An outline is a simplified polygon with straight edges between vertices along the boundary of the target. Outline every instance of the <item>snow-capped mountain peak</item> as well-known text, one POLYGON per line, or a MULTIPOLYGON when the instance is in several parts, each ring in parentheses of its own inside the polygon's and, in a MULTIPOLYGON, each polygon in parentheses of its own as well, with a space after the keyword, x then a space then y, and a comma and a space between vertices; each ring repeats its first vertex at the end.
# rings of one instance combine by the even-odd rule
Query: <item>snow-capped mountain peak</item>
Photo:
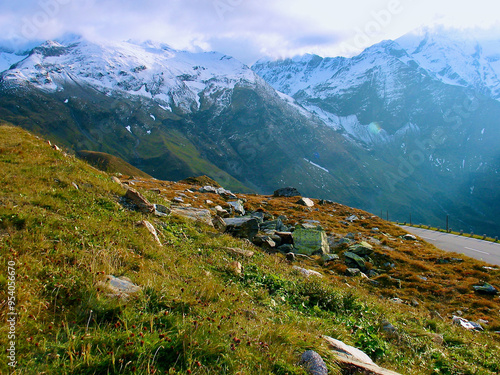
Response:
POLYGON ((84 84, 110 95, 115 91, 154 98, 168 106, 179 107, 187 111, 200 106, 200 98, 205 95, 211 95, 215 91, 234 88, 237 83, 243 82, 252 83, 257 79, 256 75, 244 64, 231 57, 216 52, 196 53, 175 50, 164 44, 149 41, 140 43, 131 41, 118 43, 94 42, 75 38, 65 41, 48 41, 33 49, 31 54, 13 68, 2 73, 2 80, 7 83, 11 81, 25 81, 45 91, 59 91, 69 84, 84 84))

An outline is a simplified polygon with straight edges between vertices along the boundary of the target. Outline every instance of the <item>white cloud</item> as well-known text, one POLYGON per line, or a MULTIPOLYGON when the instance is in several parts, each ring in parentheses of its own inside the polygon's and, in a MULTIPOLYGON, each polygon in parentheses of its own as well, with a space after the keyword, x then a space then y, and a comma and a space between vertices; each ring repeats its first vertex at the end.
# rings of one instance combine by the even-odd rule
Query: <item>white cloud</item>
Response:
POLYGON ((41 40, 57 37, 66 32, 78 33, 91 38, 103 38, 120 40, 133 39, 151 39, 165 42, 178 49, 214 49, 234 56, 250 64, 263 55, 278 56, 290 56, 308 52, 324 55, 353 54, 370 45, 385 39, 394 39, 422 25, 441 24, 458 28, 496 25, 500 11, 500 4, 495 0, 477 0, 473 2, 442 0, 355 0, 349 1, 297 0, 55 0, 18 0, 0 2, 0 33, 3 39, 14 39, 18 43, 34 39, 41 40))

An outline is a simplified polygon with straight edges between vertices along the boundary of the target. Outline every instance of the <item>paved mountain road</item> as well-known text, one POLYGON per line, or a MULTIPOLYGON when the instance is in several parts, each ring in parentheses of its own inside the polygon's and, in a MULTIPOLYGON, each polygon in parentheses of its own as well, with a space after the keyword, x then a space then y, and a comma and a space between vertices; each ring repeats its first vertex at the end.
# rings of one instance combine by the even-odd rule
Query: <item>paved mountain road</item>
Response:
POLYGON ((463 254, 473 258, 478 259, 491 264, 500 265, 500 244, 476 239, 464 236, 460 236, 452 234, 444 233, 407 226, 400 226, 410 233, 418 236, 428 242, 443 250, 463 254))

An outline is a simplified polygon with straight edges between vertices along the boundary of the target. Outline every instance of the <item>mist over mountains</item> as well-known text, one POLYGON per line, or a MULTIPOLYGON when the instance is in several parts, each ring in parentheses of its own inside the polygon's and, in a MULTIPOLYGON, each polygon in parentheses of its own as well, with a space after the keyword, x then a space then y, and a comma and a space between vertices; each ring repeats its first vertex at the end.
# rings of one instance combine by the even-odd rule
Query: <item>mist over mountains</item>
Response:
POLYGON ((97 43, 79 38, 45 42, 25 55, 8 51, 0 52, 0 118, 45 135, 75 150, 105 151, 118 156, 157 178, 175 180, 206 173, 230 189, 270 193, 278 187, 294 185, 305 195, 330 199, 379 214, 389 211, 390 219, 419 222, 443 226, 447 214, 453 228, 496 235, 500 228, 494 219, 500 212, 499 176, 500 156, 498 149, 500 108, 500 43, 478 40, 456 33, 427 33, 407 35, 395 41, 384 41, 351 58, 327 58, 311 55, 282 60, 261 59, 251 68, 224 54, 177 51, 164 44, 149 42, 97 43))

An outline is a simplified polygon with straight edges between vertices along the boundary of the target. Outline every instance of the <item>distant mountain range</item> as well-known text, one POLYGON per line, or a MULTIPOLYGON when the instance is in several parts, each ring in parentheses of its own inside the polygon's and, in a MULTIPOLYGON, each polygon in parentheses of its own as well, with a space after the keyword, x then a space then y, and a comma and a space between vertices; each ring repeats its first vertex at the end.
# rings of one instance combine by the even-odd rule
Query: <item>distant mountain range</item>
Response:
POLYGON ((0 53, 0 118, 43 134, 75 150, 90 150, 114 154, 156 178, 177 180, 194 175, 207 174, 229 189, 267 193, 287 185, 295 186, 305 195, 331 199, 377 213, 389 211, 390 218, 408 221, 411 213, 414 221, 440 225, 448 213, 452 227, 495 235, 500 231, 495 219, 500 212, 499 176, 500 154, 498 150, 500 107, 500 43, 479 41, 460 35, 423 33, 405 36, 395 41, 384 41, 351 58, 324 58, 312 55, 277 61, 260 60, 251 69, 233 58, 219 53, 192 53, 173 50, 165 45, 148 42, 98 43, 78 38, 46 42, 25 54, 6 51, 0 53))

